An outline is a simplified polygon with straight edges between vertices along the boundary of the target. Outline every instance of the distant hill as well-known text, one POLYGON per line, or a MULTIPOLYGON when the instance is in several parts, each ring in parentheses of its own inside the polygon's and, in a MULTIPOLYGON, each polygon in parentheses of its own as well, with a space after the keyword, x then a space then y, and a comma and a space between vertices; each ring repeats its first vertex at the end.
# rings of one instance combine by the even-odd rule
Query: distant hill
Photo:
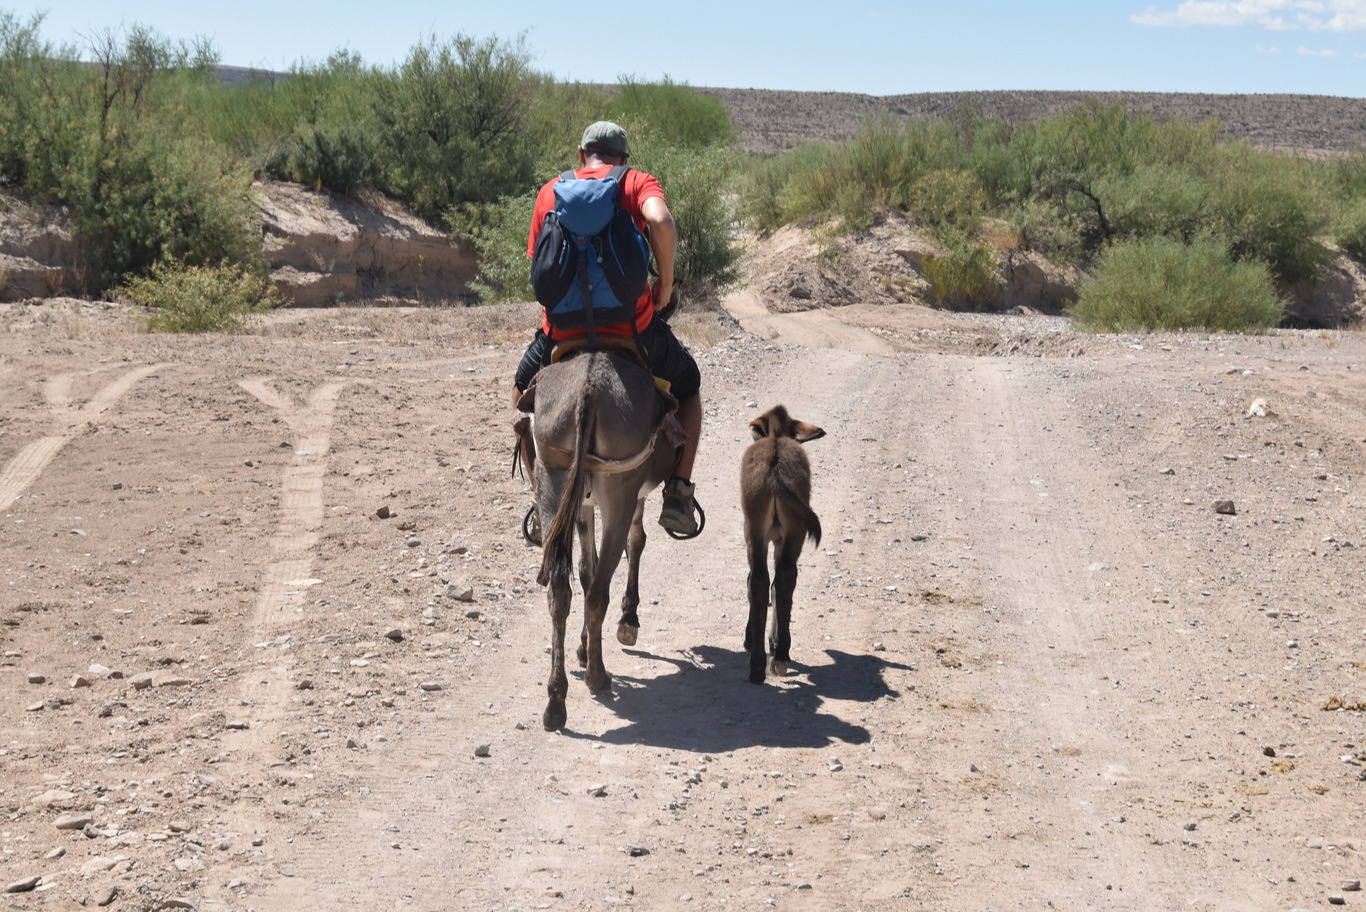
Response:
POLYGON ((842 138, 852 135, 868 117, 883 114, 900 118, 948 116, 968 104, 976 107, 982 114, 1015 124, 1061 113, 1092 97, 1107 105, 1118 103, 1163 118, 1182 117, 1199 121, 1218 117, 1229 139, 1243 139, 1265 148, 1292 148, 1322 152, 1347 152, 1366 144, 1366 99, 1328 96, 1273 94, 1228 95, 1181 93, 1009 91, 934 93, 876 96, 849 93, 801 92, 756 89, 698 88, 702 92, 718 96, 728 107, 747 151, 780 152, 804 141, 842 138))

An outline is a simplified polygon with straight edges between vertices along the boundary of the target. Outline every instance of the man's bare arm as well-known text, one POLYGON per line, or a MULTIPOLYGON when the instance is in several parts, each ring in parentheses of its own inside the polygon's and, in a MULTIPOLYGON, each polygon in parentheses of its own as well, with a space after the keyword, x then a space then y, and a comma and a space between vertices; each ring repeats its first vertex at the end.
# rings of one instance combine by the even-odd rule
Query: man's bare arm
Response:
POLYGON ((653 288, 654 301, 657 307, 665 307, 671 298, 674 278, 673 270, 677 239, 677 231, 673 216, 664 199, 660 197, 651 197, 645 201, 642 207, 642 213, 649 228, 649 238, 659 276, 653 288))

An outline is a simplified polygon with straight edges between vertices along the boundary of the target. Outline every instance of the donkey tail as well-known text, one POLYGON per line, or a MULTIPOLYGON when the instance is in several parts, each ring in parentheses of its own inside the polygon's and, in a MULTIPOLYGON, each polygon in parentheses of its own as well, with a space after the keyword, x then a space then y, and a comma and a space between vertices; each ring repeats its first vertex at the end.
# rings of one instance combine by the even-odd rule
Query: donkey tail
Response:
POLYGON ((811 509, 809 505, 799 500, 794 497, 792 503, 801 515, 807 536, 811 539, 813 548, 819 546, 822 535, 822 528, 817 514, 811 509))
POLYGON ((585 458, 593 433, 595 421, 595 410, 590 406, 587 395, 581 395, 577 404, 574 454, 570 468, 568 481, 553 519, 544 537, 543 560, 538 576, 538 584, 547 586, 551 581, 569 578, 572 570, 572 550, 576 516, 583 502, 586 481, 585 458))
POLYGON ((771 478, 772 494, 787 510, 796 515, 800 522, 805 536, 811 538, 813 546, 819 546, 822 535, 822 529, 818 516, 811 508, 808 502, 791 489, 781 476, 775 473, 771 478))

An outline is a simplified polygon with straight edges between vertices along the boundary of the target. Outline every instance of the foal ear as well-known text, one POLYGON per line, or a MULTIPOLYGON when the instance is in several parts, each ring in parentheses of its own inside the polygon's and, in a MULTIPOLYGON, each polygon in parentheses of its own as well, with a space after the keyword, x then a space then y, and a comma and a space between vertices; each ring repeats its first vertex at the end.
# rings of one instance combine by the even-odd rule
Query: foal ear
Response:
POLYGON ((766 414, 757 418, 750 422, 749 427, 752 435, 755 440, 759 440, 769 436, 768 417, 770 417, 766 414))
POLYGON ((795 421, 793 427, 795 439, 800 443, 808 442, 825 436, 825 431, 819 427, 812 424, 800 421, 795 421))

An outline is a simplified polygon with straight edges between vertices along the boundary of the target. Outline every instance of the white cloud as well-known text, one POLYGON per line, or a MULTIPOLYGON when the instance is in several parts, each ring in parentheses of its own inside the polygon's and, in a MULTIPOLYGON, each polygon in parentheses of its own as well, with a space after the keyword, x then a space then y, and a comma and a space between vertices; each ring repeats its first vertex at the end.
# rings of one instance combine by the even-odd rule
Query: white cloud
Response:
POLYGON ((1180 26, 1211 26, 1259 28, 1269 30, 1295 30, 1299 29, 1340 32, 1366 32, 1366 0, 1184 0, 1175 9, 1165 10, 1150 7, 1146 12, 1130 16, 1130 21, 1138 25, 1171 27, 1180 26))
POLYGON ((1297 53, 1303 56, 1309 56, 1331 58, 1338 56, 1337 52, 1330 49, 1316 50, 1301 46, 1297 49, 1297 53))

